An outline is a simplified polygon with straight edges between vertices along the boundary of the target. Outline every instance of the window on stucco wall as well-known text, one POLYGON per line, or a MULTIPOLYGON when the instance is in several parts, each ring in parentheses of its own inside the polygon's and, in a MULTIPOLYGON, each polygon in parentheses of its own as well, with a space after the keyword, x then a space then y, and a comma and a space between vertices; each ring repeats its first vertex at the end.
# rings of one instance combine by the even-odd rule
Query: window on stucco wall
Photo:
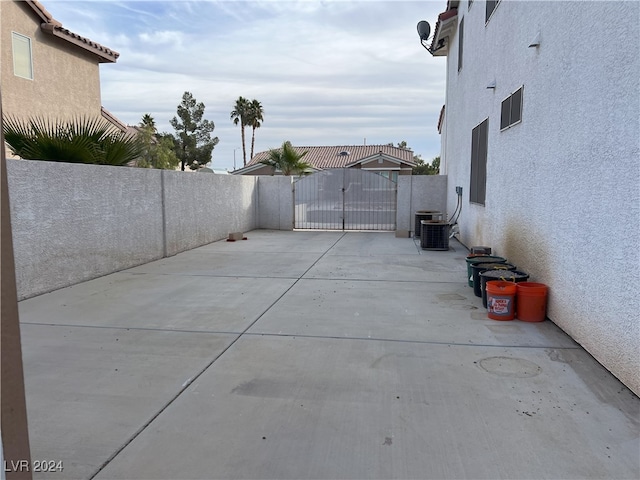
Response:
POLYGON ((485 23, 487 23, 497 6, 500 1, 501 0, 487 0, 486 3, 486 8, 485 23))
POLYGON ((32 51, 31 50, 31 39, 28 37, 12 31, 12 48, 13 58, 14 74, 17 76, 28 79, 33 79, 32 51))
POLYGON ((397 183, 398 179, 398 172, 396 171, 382 171, 384 172, 379 172, 380 175, 397 183))
POLYGON ((488 118, 472 130, 471 161, 470 195, 469 199, 471 203, 476 203, 481 205, 485 205, 486 181, 486 170, 488 143, 488 118))
POLYGON ((501 117, 500 130, 502 131, 522 121, 523 88, 523 85, 521 87, 504 100, 501 105, 501 117))

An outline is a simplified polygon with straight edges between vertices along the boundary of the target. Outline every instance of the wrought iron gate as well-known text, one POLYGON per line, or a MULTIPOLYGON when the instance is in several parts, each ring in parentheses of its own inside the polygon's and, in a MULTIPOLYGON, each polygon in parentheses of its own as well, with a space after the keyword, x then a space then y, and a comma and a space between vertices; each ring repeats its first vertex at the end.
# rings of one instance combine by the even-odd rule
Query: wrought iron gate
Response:
POLYGON ((379 174, 359 169, 328 169, 300 179, 294 183, 295 229, 351 230, 396 230, 397 193, 397 184, 379 174))

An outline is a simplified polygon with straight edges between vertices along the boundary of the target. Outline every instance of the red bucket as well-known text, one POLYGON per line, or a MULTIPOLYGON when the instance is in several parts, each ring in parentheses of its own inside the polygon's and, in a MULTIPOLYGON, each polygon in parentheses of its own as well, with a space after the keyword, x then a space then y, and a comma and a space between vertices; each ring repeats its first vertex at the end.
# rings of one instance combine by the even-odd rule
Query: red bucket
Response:
POLYGON ((513 320, 515 316, 516 283, 503 281, 487 281, 486 284, 488 317, 495 320, 513 320))
POLYGON ((547 295, 548 287, 544 284, 532 282, 521 282, 517 284, 517 311, 516 315, 519 320, 527 322, 541 322, 545 320, 546 316, 547 295))

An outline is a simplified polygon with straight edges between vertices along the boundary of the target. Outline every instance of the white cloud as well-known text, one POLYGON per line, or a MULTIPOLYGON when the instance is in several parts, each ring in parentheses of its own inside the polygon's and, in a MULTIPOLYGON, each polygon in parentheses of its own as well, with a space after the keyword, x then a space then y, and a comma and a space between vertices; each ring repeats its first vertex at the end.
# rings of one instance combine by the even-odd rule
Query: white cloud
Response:
POLYGON ((146 32, 140 33, 138 36, 139 40, 145 43, 153 44, 154 46, 161 45, 170 45, 174 48, 184 48, 183 43, 183 39, 185 35, 181 32, 175 31, 156 31, 150 33, 146 32))
POLYGON ((437 16, 446 6, 446 0, 408 2, 385 0, 348 1, 344 0, 302 1, 264 0, 228 1, 155 1, 129 2, 44 0, 46 8, 68 29, 120 52, 118 63, 101 65, 102 104, 125 122, 135 125, 146 112, 152 115, 161 131, 172 131, 169 124, 185 90, 206 105, 205 117, 214 121, 220 142, 214 151, 214 167, 232 169, 234 149, 241 145, 239 128, 230 121, 229 114, 238 95, 260 100, 265 110, 265 121, 256 134, 256 151, 280 145, 285 140, 307 145, 360 144, 366 138, 368 144, 406 141, 416 152, 428 159, 438 154, 440 141, 436 128, 439 112, 444 101, 445 59, 431 57, 420 45, 416 31, 416 22, 425 19, 433 24, 437 16))

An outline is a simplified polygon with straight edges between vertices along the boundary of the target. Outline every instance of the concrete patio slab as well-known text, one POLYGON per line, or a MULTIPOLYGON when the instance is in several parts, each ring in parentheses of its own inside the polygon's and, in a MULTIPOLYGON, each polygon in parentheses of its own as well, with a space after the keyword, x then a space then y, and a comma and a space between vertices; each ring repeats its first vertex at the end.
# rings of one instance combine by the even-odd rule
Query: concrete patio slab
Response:
MULTIPOLYGON (((145 273, 135 269, 107 276, 21 302, 20 313, 22 319, 31 323, 96 326, 217 332, 242 332, 295 282, 291 279, 269 278, 232 278, 191 275, 200 265, 199 259, 193 258, 188 272, 182 275, 175 274, 145 273)), ((149 269, 160 272, 158 265, 149 269)))
MULTIPOLYGON (((349 232, 341 238, 339 242, 327 253, 328 256, 341 255, 369 256, 404 255, 414 255, 424 253, 430 252, 419 249, 420 244, 419 239, 407 238, 396 238, 394 234, 380 234, 380 232, 359 232, 355 235, 351 234, 357 232, 349 232)), ((458 246, 457 242, 452 242, 452 248, 458 246)))
POLYGON ((363 280, 413 281, 440 282, 460 282, 466 280, 466 263, 464 269, 460 261, 456 268, 448 267, 442 258, 425 255, 388 255, 381 256, 357 255, 327 255, 321 259, 305 274, 304 278, 325 278, 363 280))
POLYGON ((251 231, 247 241, 223 242, 20 302, 28 415, 33 458, 63 461, 64 471, 34 478, 93 479, 396 478, 400 479, 435 478, 640 478, 640 400, 552 323, 497 322, 489 319, 466 282, 465 249, 454 240, 448 252, 420 251, 413 239, 396 239, 393 233, 251 231))
POLYGON ((330 337, 365 338, 388 340, 478 345, 578 348, 576 344, 552 323, 500 322, 488 318, 481 301, 464 282, 453 283, 321 280, 303 278, 250 329, 250 333, 260 333, 330 337))
POLYGON ((339 240, 344 236, 344 232, 328 231, 297 231, 295 236, 283 237, 280 231, 261 230, 257 231, 245 232, 246 241, 229 242, 225 241, 215 242, 185 253, 207 253, 211 252, 236 253, 240 252, 245 253, 249 252, 275 254, 281 253, 290 254, 308 253, 313 254, 324 254, 339 240))
POLYGON ((245 337, 195 383, 98 475, 98 479, 154 478, 165 479, 240 478, 244 479, 479 478, 632 478, 637 472, 637 431, 630 420, 637 412, 637 398, 620 388, 608 374, 595 366, 584 352, 577 350, 472 347, 402 344, 391 342, 280 337, 263 338, 245 337), (587 378, 579 376, 586 366, 587 378))
POLYGON ((317 259, 317 254, 296 253, 290 262, 283 263, 279 255, 287 255, 292 256, 293 254, 282 253, 246 251, 222 252, 182 252, 174 257, 166 258, 127 270, 131 273, 157 273, 167 275, 185 275, 231 277, 297 278, 304 274, 314 263, 317 259))
POLYGON ((130 438, 179 394, 193 377, 209 365, 236 337, 221 335, 127 329, 32 325, 22 323, 23 356, 25 361, 25 383, 32 454, 34 460, 54 460, 62 462, 64 470, 39 477, 66 479, 89 478, 130 438))

